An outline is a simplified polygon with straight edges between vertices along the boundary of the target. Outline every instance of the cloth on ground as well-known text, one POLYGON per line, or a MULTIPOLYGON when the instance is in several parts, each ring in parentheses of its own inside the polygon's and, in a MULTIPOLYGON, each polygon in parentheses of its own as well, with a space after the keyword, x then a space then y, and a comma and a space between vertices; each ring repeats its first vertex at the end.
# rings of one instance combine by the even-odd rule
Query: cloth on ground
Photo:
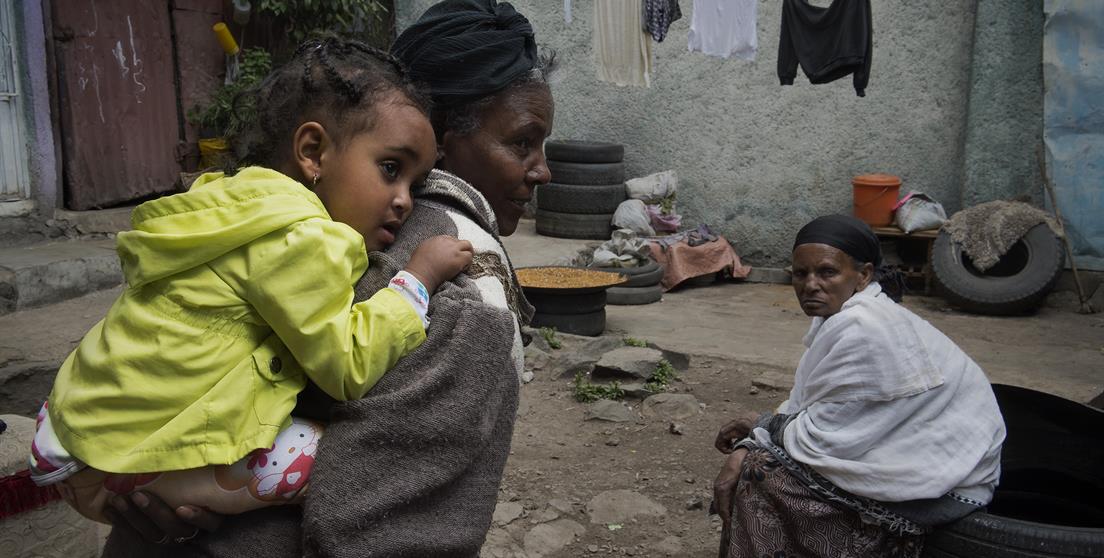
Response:
MULTIPOLYGON (((318 454, 301 517, 295 505, 231 516, 219 531, 198 537, 188 545, 159 546, 141 542, 130 529, 114 529, 103 556, 206 556, 227 558, 313 556, 341 557, 378 556, 476 556, 489 528, 516 415, 519 371, 514 348, 520 346, 517 321, 508 308, 518 307, 518 319, 528 322, 533 310, 523 296, 507 294, 498 277, 462 275, 440 287, 429 303, 431 323, 425 343, 398 363, 364 398, 333 406, 331 418, 318 454)), ((357 289, 357 298, 384 286, 397 269, 401 269, 418 243, 433 235, 446 234, 471 240, 478 254, 502 251, 489 206, 477 191, 452 176, 441 185, 435 174, 415 194, 417 206, 387 254, 372 253, 370 267, 357 289), (486 252, 488 242, 499 247, 486 252)), ((326 411, 297 409, 296 416, 318 416, 326 411)), ((516 276, 509 270, 506 275, 516 287, 516 276)))
POLYGON ((789 398, 778 407, 779 414, 799 415, 786 426, 783 439, 786 451, 797 461, 810 467, 844 490, 885 503, 944 497, 950 492, 981 505, 989 503, 1000 472, 1000 450, 1005 434, 1004 423, 991 388, 982 370, 953 342, 927 322, 889 299, 875 282, 845 302, 841 310, 828 318, 815 317, 803 341, 807 348, 800 361, 789 398))
POLYGON ((641 19, 643 11, 642 0, 606 0, 594 2, 594 18, 593 41, 595 56, 597 63, 597 79, 621 86, 633 86, 650 87, 652 68, 652 53, 651 38, 642 28, 641 19))
POLYGON ((611 221, 612 226, 632 231, 635 233, 647 236, 653 236, 656 232, 652 225, 651 215, 647 205, 642 201, 638 199, 629 199, 620 203, 615 211, 611 221))
POLYGON ((856 95, 863 97, 869 80, 872 52, 872 32, 870 0, 836 0, 827 7, 814 6, 806 0, 783 0, 778 65, 778 75, 782 85, 792 85, 799 64, 812 84, 828 83, 852 73, 856 95))
POLYGON ((965 254, 970 257, 975 268, 983 272, 995 265, 1008 250, 1032 228, 1041 223, 1046 223, 1057 235, 1059 230, 1051 215, 1042 210, 1022 202, 1006 201, 991 201, 956 212, 942 227, 951 237, 955 244, 961 246, 965 254))
POLYGON ((693 0, 690 30, 688 40, 688 50, 701 52, 708 55, 724 58, 728 58, 733 55, 746 60, 754 60, 757 52, 757 12, 758 0, 693 0))
POLYGON ((716 236, 713 241, 707 241, 695 246, 690 245, 691 233, 673 243, 668 242, 663 237, 649 239, 652 257, 664 268, 664 275, 660 283, 664 291, 670 290, 686 279, 723 271, 735 278, 744 278, 750 273, 751 268, 742 264, 734 249, 723 236, 716 236))
POLYGON ((613 231, 610 240, 604 242, 595 249, 588 265, 594 267, 637 267, 650 261, 650 251, 647 241, 640 238, 634 232, 622 229, 613 231))
POLYGON ((683 17, 677 0, 644 0, 644 30, 651 34, 656 42, 662 42, 665 38, 671 24, 683 17))
POLYGON ((667 170, 642 177, 630 179, 625 182, 626 194, 629 199, 636 199, 653 204, 676 193, 678 180, 676 170, 667 170))

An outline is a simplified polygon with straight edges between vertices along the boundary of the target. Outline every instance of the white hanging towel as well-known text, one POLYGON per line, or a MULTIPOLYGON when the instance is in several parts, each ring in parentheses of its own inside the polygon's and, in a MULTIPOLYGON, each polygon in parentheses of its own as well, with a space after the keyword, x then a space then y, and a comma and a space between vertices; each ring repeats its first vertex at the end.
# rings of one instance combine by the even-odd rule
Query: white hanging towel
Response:
POLYGON ((694 0, 693 4, 688 43, 688 50, 728 59, 732 55, 747 60, 754 60, 757 52, 757 36, 756 29, 758 0, 694 0))
POLYGON ((572 24, 572 0, 564 0, 564 20, 565 24, 572 24))
POLYGON ((643 29, 641 19, 643 11, 642 0, 594 0, 594 24, 593 41, 597 67, 597 79, 621 86, 627 85, 649 87, 652 67, 651 37, 643 29))

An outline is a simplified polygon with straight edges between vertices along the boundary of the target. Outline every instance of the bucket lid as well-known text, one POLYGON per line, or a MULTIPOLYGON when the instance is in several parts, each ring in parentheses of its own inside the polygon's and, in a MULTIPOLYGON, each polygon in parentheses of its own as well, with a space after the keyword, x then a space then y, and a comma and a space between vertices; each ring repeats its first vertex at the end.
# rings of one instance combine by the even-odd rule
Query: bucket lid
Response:
POLYGON ((853 185, 868 186, 878 186, 882 187, 889 186, 901 186, 901 181, 900 177, 894 175, 879 173, 867 174, 854 177, 852 181, 853 185))

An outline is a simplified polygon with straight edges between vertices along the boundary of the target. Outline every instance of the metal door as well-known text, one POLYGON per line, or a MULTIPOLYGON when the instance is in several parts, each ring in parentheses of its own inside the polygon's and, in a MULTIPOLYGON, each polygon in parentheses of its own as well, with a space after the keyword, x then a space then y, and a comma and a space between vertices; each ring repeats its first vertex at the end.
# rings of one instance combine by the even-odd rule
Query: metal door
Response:
POLYGON ((79 210, 106 207, 171 191, 180 170, 175 153, 183 131, 176 97, 169 4, 166 0, 52 0, 53 42, 56 65, 65 198, 67 208, 79 210))
POLYGON ((16 47, 18 43, 15 36, 14 0, 0 0, 0 202, 16 200, 29 197, 29 188, 27 168, 27 146, 20 95, 19 77, 16 61, 16 47))

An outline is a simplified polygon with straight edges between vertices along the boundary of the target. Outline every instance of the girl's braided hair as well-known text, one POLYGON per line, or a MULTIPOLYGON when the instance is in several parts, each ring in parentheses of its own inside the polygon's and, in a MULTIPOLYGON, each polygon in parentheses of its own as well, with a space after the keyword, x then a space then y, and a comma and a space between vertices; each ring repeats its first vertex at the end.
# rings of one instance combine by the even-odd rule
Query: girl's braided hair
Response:
POLYGON ((426 95, 412 83, 403 65, 389 54, 358 41, 328 37, 306 41, 298 47, 289 61, 271 73, 256 86, 238 96, 234 105, 255 112, 252 122, 231 138, 237 166, 259 165, 277 169, 290 153, 293 134, 302 123, 312 121, 320 122, 338 145, 356 134, 371 129, 375 122, 375 105, 386 93, 395 92, 403 94, 412 106, 429 116, 429 101, 426 95))

